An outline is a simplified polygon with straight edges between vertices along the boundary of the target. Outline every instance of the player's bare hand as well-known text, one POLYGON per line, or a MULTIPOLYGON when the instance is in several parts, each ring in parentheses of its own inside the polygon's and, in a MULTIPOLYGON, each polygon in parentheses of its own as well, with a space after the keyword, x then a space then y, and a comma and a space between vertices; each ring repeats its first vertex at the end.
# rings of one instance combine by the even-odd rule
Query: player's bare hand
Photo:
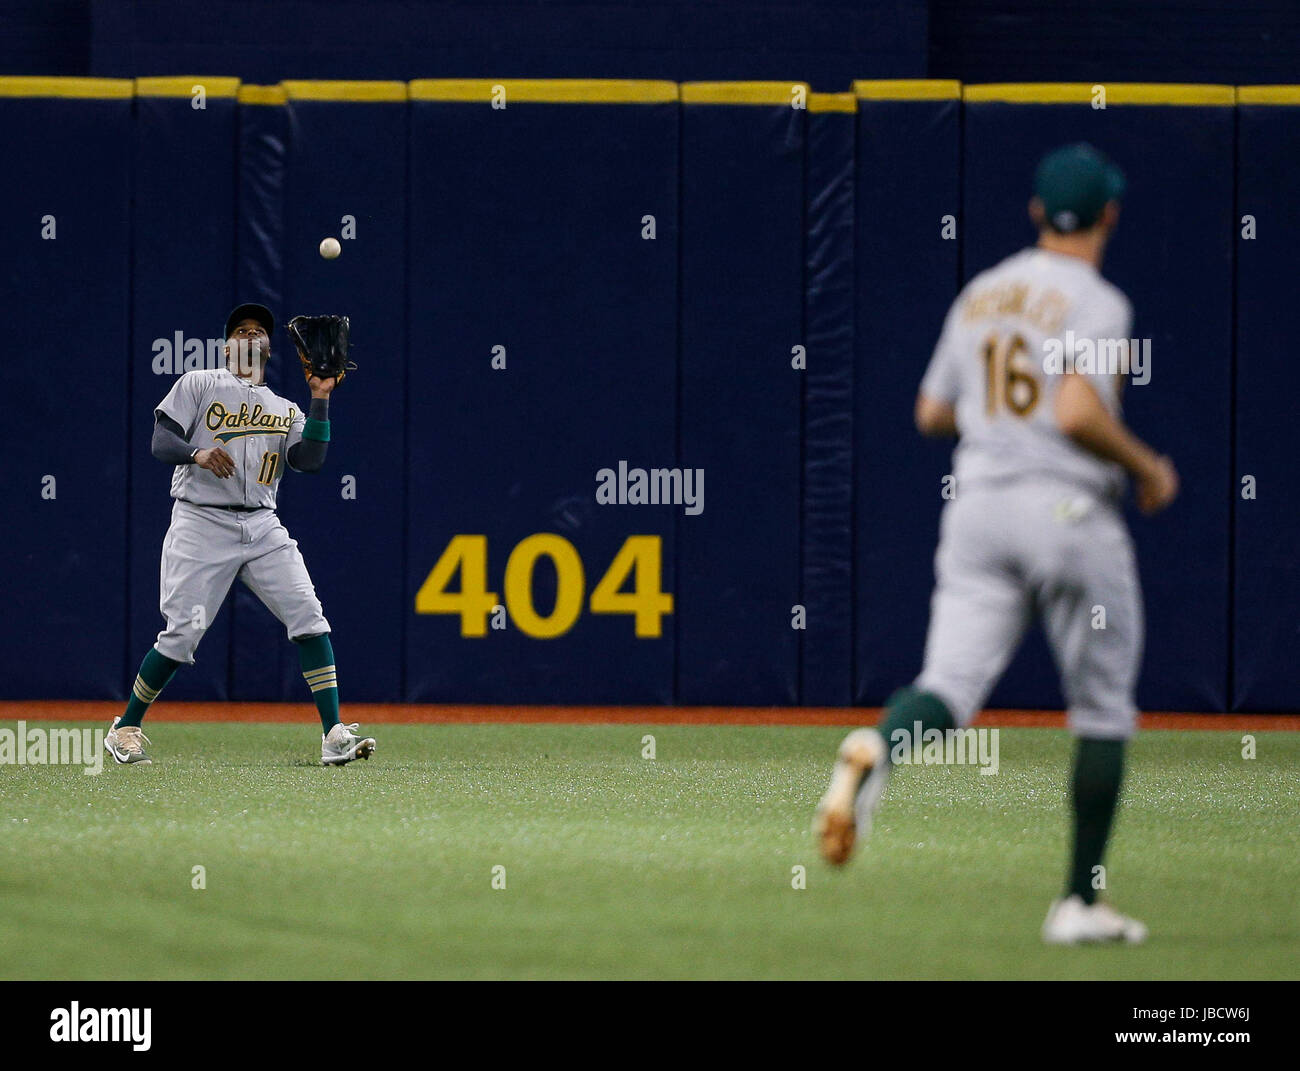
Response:
POLYGON ((199 450, 195 455, 194 460, 198 466, 211 472, 219 478, 223 479, 231 477, 235 470, 235 465, 230 455, 220 447, 199 450))
POLYGON ((1154 464, 1142 475, 1137 484, 1137 503, 1144 514, 1152 515, 1161 511, 1173 502, 1179 491, 1179 477, 1171 460, 1167 457, 1162 456, 1157 458, 1154 464))
POLYGON ((328 398, 335 386, 337 380, 333 377, 323 378, 312 376, 308 378, 308 383, 312 398, 328 398))

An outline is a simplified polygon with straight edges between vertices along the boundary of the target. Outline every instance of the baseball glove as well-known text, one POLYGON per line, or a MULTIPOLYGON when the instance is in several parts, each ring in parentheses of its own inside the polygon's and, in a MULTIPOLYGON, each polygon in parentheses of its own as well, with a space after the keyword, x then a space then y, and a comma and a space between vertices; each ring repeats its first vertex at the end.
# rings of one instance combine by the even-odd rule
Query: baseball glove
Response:
POLYGON ((348 317, 333 315, 306 316, 300 315, 289 321, 286 328, 296 348, 306 378, 335 378, 336 385, 342 382, 347 371, 356 370, 356 365, 348 360, 350 322, 348 317))

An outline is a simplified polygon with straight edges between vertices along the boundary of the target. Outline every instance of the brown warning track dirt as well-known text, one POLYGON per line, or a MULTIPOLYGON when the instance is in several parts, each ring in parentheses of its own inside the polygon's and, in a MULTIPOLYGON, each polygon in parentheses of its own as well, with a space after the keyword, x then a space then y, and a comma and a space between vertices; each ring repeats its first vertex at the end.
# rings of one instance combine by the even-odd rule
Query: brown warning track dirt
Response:
MULTIPOLYGON (((650 724, 847 726, 876 723, 880 708, 735 707, 470 705, 346 703, 342 711, 346 720, 372 724, 650 724)), ((315 709, 308 704, 278 703, 158 702, 148 715, 148 722, 200 722, 315 723, 315 709)), ((1142 729, 1167 730, 1300 731, 1300 715, 1150 713, 1141 718, 1142 729)), ((0 721, 37 720, 109 721, 123 709, 122 702, 35 700, 31 701, 0 701, 0 721)), ((988 727, 1064 727, 1065 719, 1060 711, 991 710, 982 714, 977 724, 988 727)))

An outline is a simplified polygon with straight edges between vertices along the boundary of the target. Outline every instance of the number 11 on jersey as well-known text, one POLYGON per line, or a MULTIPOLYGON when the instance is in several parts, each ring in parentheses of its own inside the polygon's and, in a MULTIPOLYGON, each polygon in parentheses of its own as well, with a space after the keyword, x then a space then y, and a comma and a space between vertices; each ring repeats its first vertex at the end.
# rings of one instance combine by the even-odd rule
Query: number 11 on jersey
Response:
POLYGON ((257 482, 266 485, 271 484, 275 476, 277 468, 279 453, 267 451, 263 454, 257 482))

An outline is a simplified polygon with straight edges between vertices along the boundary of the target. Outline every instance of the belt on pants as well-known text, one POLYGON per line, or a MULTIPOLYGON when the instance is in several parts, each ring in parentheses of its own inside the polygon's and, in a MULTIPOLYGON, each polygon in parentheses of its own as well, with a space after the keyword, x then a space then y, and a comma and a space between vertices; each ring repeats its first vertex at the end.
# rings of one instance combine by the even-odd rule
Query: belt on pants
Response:
POLYGON ((221 505, 209 505, 191 502, 188 500, 180 499, 188 504, 205 508, 213 508, 238 512, 253 512, 270 508, 263 506, 221 505))

